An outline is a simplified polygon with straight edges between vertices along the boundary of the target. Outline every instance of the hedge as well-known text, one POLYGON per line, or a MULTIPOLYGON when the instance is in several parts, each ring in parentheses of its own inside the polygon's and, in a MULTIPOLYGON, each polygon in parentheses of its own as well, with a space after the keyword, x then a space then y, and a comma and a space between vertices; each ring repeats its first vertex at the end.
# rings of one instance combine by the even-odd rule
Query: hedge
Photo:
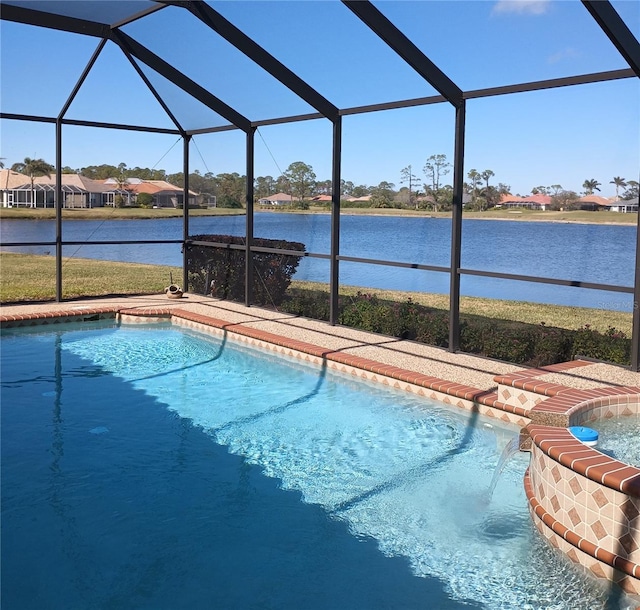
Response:
MULTIPOLYGON (((190 292, 210 295, 243 303, 245 297, 245 249, 232 249, 228 246, 244 246, 244 238, 230 235, 193 235, 186 242, 187 264, 190 292), (220 247, 193 244, 192 242, 215 242, 228 245, 220 247)), ((264 252, 254 252, 252 256, 253 266, 252 303, 256 305, 280 305, 290 284, 302 256, 264 252)), ((253 246, 284 250, 305 252, 304 243, 272 239, 254 238, 253 246)))
MULTIPOLYGON (((625 365, 630 364, 631 352, 631 339, 623 332, 611 327, 605 333, 594 330, 587 325, 577 330, 567 329, 509 321, 461 315, 460 330, 460 349, 464 352, 534 367, 568 361, 581 357, 625 365)), ((449 340, 449 312, 420 305, 409 299, 403 302, 388 301, 379 298, 374 294, 358 292, 355 296, 339 297, 339 323, 354 328, 446 348, 449 340)), ((294 314, 322 320, 329 320, 329 296, 327 291, 297 289, 290 290, 280 309, 294 314)))

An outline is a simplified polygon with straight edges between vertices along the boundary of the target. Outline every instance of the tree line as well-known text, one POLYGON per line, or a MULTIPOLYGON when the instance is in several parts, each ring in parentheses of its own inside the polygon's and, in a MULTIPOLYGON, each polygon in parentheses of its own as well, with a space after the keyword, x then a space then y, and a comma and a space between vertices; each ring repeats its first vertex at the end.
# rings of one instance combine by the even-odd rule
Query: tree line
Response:
MULTIPOLYGON (((452 166, 445 154, 435 154, 428 157, 422 169, 422 176, 416 175, 411 164, 399 171, 399 188, 395 184, 384 180, 377 185, 356 184, 347 180, 341 180, 340 193, 344 205, 379 208, 403 208, 445 211, 452 209, 453 189, 447 178, 451 174, 452 166), (364 197, 366 201, 350 202, 345 199, 364 197)), ((254 202, 281 192, 292 196, 292 207, 308 208, 313 197, 332 194, 332 180, 318 180, 313 167, 299 160, 290 164, 280 176, 257 176, 254 181, 254 202)), ((215 196, 218 207, 237 208, 244 207, 246 188, 246 177, 236 172, 215 174, 211 172, 203 174, 197 170, 189 174, 189 188, 198 195, 201 202, 215 196)), ((66 166, 61 169, 63 173, 80 174, 88 178, 98 180, 113 178, 126 190, 127 179, 164 180, 178 187, 184 187, 184 174, 180 172, 169 174, 163 169, 134 167, 121 163, 116 166, 107 164, 89 166, 76 169, 66 166)), ((490 169, 481 170, 471 169, 467 173, 463 186, 465 207, 482 211, 497 206, 503 195, 511 193, 510 185, 500 182, 492 183, 496 173, 490 169)), ((530 193, 550 195, 552 209, 577 209, 580 196, 577 192, 565 189, 558 183, 548 186, 534 186, 530 193)), ((13 164, 11 169, 28 175, 33 186, 34 177, 54 174, 55 167, 42 159, 25 158, 23 162, 13 164)), ((639 182, 616 176, 609 182, 615 186, 617 198, 627 200, 638 196, 639 182)), ((603 184, 595 179, 586 179, 582 185, 584 195, 592 195, 603 184)))

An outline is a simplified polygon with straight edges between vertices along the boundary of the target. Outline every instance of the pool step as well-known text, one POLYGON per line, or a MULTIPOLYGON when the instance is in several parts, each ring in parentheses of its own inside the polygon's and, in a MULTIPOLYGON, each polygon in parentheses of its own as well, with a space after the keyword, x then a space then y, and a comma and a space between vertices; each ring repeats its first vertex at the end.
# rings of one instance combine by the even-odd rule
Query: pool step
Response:
POLYGON ((578 367, 589 366, 591 362, 576 360, 538 368, 525 369, 508 374, 495 376, 494 380, 498 385, 497 393, 499 401, 509 406, 524 409, 527 413, 538 404, 548 399, 573 390, 570 386, 545 380, 544 377, 551 374, 561 374, 578 367))

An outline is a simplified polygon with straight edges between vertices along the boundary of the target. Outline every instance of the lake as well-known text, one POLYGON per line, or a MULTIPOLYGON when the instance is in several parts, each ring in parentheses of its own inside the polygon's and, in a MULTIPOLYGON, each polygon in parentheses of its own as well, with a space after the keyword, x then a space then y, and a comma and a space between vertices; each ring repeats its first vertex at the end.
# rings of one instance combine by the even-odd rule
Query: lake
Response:
MULTIPOLYGON (((462 268, 538 276, 633 287, 635 265, 635 227, 614 225, 478 220, 463 220, 462 239, 462 268)), ((451 220, 438 218, 343 215, 341 219, 341 255, 425 265, 449 266, 451 220)), ((633 306, 633 294, 462 275, 461 290, 464 295, 630 311, 633 306)), ((64 241, 149 240, 182 239, 182 218, 137 220, 70 220, 63 223, 64 241)), ((350 262, 340 262, 340 284, 372 288, 437 293, 449 293, 449 274, 443 273, 350 262)), ((254 233, 256 237, 284 239, 303 242, 308 252, 326 254, 330 253, 330 216, 326 214, 258 213, 254 217, 254 233)), ((63 257, 70 257, 181 266, 182 260, 180 244, 64 246, 63 257)), ((55 220, 8 220, 0 220, 0 237, 3 243, 55 241, 55 220)), ((218 234, 245 235, 245 216, 190 217, 190 234, 218 234)), ((307 257, 301 261, 294 279, 329 282, 329 261, 307 257)), ((13 251, 54 254, 54 247, 4 248, 13 251)))

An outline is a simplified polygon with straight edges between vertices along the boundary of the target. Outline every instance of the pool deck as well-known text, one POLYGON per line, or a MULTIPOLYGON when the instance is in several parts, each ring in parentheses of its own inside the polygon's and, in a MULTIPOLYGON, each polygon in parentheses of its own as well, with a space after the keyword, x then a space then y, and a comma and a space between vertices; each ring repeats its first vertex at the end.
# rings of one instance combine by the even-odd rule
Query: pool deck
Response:
POLYGON ((337 359, 348 360, 352 366, 378 364, 380 369, 387 367, 395 378, 403 373, 422 376, 422 382, 432 379, 431 386, 452 395, 467 396, 472 392, 488 401, 493 399, 498 386, 497 377, 529 377, 550 387, 561 387, 588 390, 610 386, 640 386, 640 374, 618 366, 591 362, 569 363, 528 370, 521 366, 462 353, 451 353, 444 349, 352 329, 258 307, 246 307, 240 304, 199 295, 186 294, 181 299, 170 299, 163 294, 129 297, 113 297, 51 303, 0 306, 0 319, 3 323, 24 318, 37 319, 68 315, 76 316, 89 311, 126 311, 142 313, 180 311, 190 313, 205 322, 210 319, 222 327, 268 340, 277 338, 279 344, 337 359))

